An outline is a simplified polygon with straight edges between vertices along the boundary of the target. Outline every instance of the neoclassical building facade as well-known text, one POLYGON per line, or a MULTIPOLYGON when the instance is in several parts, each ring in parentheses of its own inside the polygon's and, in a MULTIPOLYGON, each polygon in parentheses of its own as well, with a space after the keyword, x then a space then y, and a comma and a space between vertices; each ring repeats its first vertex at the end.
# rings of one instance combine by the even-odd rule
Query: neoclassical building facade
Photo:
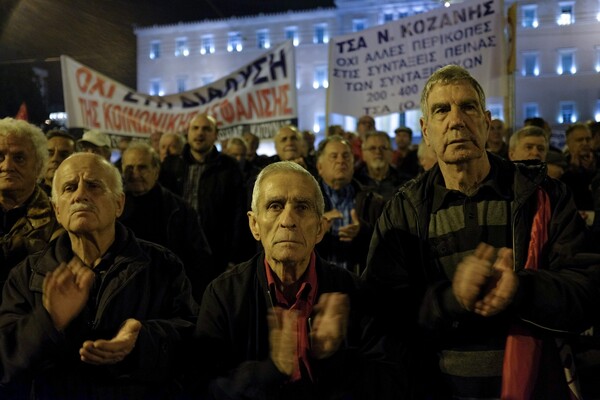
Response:
MULTIPOLYGON (((328 42, 331 37, 357 31, 444 6, 444 2, 429 2, 381 0, 336 0, 333 8, 288 12, 137 28, 137 90, 154 95, 171 94, 202 86, 222 77, 251 61, 273 45, 290 38, 296 47, 296 61, 299 127, 322 134, 327 124, 325 120, 325 103, 328 72, 328 42)), ((525 118, 539 116, 549 121, 555 134, 552 140, 560 146, 562 133, 568 123, 593 119, 600 120, 600 0, 576 0, 567 1, 541 0, 517 2, 516 69, 514 76, 514 100, 508 105, 513 111, 515 127, 520 127, 525 118)), ((418 110, 377 118, 378 129, 392 132, 399 125, 409 125, 416 133, 417 142, 419 137, 418 110)), ((328 124, 340 124, 350 131, 355 128, 355 116, 335 116, 328 124)), ((506 104, 488 104, 494 117, 503 118, 506 104)), ((509 1, 505 5, 506 9, 515 2, 509 1)))

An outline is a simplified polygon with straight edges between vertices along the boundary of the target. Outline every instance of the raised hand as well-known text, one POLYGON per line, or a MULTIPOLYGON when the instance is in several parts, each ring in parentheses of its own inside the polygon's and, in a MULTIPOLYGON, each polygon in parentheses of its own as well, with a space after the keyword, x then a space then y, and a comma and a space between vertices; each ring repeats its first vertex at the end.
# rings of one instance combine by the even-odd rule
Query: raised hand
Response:
POLYGON ((62 263, 53 271, 46 274, 43 283, 43 299, 42 303, 44 307, 48 312, 56 329, 63 331, 69 323, 82 311, 86 304, 94 281, 95 276, 92 270, 84 265, 78 257, 75 257, 66 264, 62 263))
POLYGON ((89 340, 84 342, 79 352, 82 361, 90 364, 99 365, 103 365, 114 364, 122 361, 134 348, 140 331, 142 326, 141 322, 135 319, 129 318, 122 325, 115 337, 109 340, 105 340, 101 339, 93 341, 89 340))
POLYGON ((339 235, 340 241, 350 242, 357 236, 360 230, 360 222, 357 214, 354 208, 353 210, 352 208, 351 213, 352 222, 349 224, 339 228, 339 235))
POLYGON ((512 250, 505 248, 499 250, 497 257, 493 247, 481 242, 473 254, 464 258, 459 265, 453 279, 452 288, 454 294, 461 306, 467 310, 472 311, 483 316, 493 316, 503 310, 511 303, 518 286, 518 279, 513 269, 512 250))
POLYGON ((312 356, 318 359, 327 358, 337 351, 346 335, 350 305, 347 294, 337 293, 323 293, 314 308, 315 315, 310 333, 311 341, 311 352, 312 356))
POLYGON ((291 376, 295 371, 298 357, 297 348, 298 314, 292 310, 285 310, 275 306, 269 313, 268 317, 270 352, 270 356, 278 370, 285 375, 291 376))
POLYGON ((504 310, 511 304, 518 287, 518 279, 513 268, 513 249, 503 248, 499 250, 497 258, 493 266, 493 274, 485 290, 483 298, 475 303, 474 311, 483 316, 492 316, 504 310))

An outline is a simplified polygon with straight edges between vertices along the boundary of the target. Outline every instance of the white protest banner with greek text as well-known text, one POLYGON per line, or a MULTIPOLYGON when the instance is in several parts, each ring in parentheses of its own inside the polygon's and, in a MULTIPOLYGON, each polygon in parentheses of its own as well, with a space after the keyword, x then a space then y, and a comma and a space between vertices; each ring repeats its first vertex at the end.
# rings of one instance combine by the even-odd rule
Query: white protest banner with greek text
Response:
POLYGON ((219 124, 219 138, 238 136, 247 128, 261 137, 271 137, 281 125, 297 124, 297 103, 294 50, 292 42, 287 41, 231 74, 209 85, 196 89, 168 96, 155 96, 139 93, 66 56, 61 56, 61 63, 66 111, 70 128, 96 129, 109 133, 130 136, 146 137, 155 132, 185 132, 190 121, 196 114, 207 113, 214 116, 219 124))
POLYGON ((339 114, 357 116, 365 114, 374 115, 384 115, 420 108, 420 96, 427 79, 439 68, 448 64, 455 64, 466 68, 479 81, 488 97, 504 97, 506 89, 502 0, 476 0, 455 4, 405 18, 372 28, 347 35, 332 38, 329 45, 329 76, 328 101, 330 112, 339 114))

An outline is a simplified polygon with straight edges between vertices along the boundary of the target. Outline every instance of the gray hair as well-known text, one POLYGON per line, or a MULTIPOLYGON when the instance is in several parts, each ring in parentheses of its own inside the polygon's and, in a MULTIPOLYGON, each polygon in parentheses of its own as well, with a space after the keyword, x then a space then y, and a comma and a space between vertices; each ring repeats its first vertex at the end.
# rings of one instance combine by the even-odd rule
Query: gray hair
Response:
POLYGON ((518 144, 520 140, 526 137, 544 137, 547 146, 548 144, 548 138, 545 130, 536 126, 530 125, 522 128, 512 134, 509 140, 509 149, 514 150, 518 144))
POLYGON ((160 168, 161 164, 159 155, 154 149, 153 147, 148 144, 144 142, 138 141, 130 143, 121 156, 124 157, 129 151, 137 150, 145 153, 151 155, 151 165, 156 168, 160 168))
POLYGON ((173 137, 176 138, 176 143, 179 151, 181 152, 186 142, 185 138, 182 134, 175 133, 169 132, 171 133, 166 133, 162 134, 159 140, 159 147, 163 142, 165 139, 173 137))
POLYGON ((339 135, 333 135, 331 136, 325 137, 324 139, 320 141, 317 150, 316 155, 316 159, 319 160, 325 151, 326 147, 329 143, 335 142, 339 142, 347 146, 350 150, 351 151, 352 150, 352 146, 350 144, 346 139, 339 135))
POLYGON ((92 153, 82 153, 73 154, 63 161, 57 169, 55 173, 55 179, 53 179, 52 185, 51 198, 53 203, 56 203, 58 199, 57 177, 67 163, 66 161, 76 158, 85 158, 89 157, 94 159, 97 167, 104 170, 108 178, 106 183, 109 191, 116 197, 124 195, 123 184, 121 174, 116 167, 100 155, 92 153))
POLYGON ((252 195, 251 208, 254 213, 258 214, 258 201, 260 197, 261 189, 264 180, 269 176, 277 173, 296 174, 307 177, 314 189, 316 210, 319 218, 323 216, 325 207, 324 200, 320 187, 313 175, 308 172, 305 168, 294 162, 288 161, 281 161, 270 164, 261 170, 255 182, 252 195))
POLYGON ((427 103, 428 97, 431 91, 436 84, 447 85, 466 81, 477 93, 482 111, 486 111, 486 101, 485 94, 481 86, 476 79, 471 76, 467 70, 459 66, 450 64, 443 67, 434 72, 427 81, 423 90, 420 103, 422 114, 425 119, 428 117, 429 111, 427 108, 427 103))
POLYGON ((35 173, 38 178, 43 178, 46 171, 48 159, 48 151, 47 140, 41 129, 23 120, 18 120, 7 117, 9 118, 0 119, 0 137, 8 138, 10 136, 15 137, 21 140, 26 140, 30 142, 34 148, 35 166, 35 173))

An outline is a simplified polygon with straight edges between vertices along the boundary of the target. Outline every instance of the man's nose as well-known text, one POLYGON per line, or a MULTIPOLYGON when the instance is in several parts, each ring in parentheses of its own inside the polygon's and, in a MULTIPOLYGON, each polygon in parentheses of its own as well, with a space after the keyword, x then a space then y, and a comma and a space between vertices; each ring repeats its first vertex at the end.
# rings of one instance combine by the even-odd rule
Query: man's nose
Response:
POLYGON ((450 107, 450 110, 448 114, 451 128, 460 127, 464 127, 464 113, 460 107, 450 107))
POLYGON ((296 226, 296 215, 292 206, 286 206, 282 211, 281 215, 280 216, 280 223, 282 227, 289 228, 295 228, 296 226))

